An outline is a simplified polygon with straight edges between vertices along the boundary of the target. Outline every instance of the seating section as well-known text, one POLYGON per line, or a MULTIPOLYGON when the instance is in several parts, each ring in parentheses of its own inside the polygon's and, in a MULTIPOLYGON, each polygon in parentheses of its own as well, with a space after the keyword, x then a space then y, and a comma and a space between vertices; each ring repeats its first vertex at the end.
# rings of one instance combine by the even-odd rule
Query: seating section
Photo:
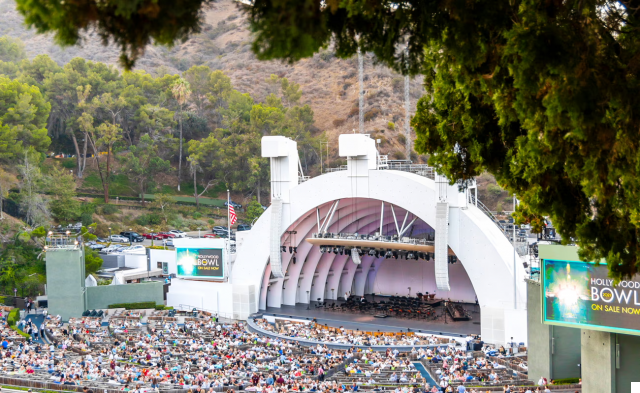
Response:
POLYGON ((263 329, 284 336, 278 337, 250 332, 242 322, 220 324, 209 314, 195 310, 184 313, 165 310, 132 310, 116 309, 100 315, 100 310, 92 310, 85 316, 63 323, 57 316, 47 316, 45 324, 45 343, 31 343, 2 322, 0 326, 2 341, 0 348, 0 377, 4 383, 50 390, 66 390, 79 391, 83 385, 100 392, 122 390, 174 392, 190 388, 200 388, 212 393, 230 389, 273 393, 288 391, 392 391, 422 389, 432 391, 435 384, 454 387, 460 384, 495 386, 507 382, 526 383, 526 356, 506 357, 494 348, 486 347, 484 352, 468 352, 464 344, 449 338, 410 333, 361 332, 342 328, 280 320, 273 324, 261 319, 254 320, 263 329), (367 349, 331 349, 322 343, 385 345, 389 347, 382 351, 367 349), (319 344, 305 347, 287 337, 303 337, 317 340, 319 344), (403 352, 393 346, 408 346, 413 349, 403 352))

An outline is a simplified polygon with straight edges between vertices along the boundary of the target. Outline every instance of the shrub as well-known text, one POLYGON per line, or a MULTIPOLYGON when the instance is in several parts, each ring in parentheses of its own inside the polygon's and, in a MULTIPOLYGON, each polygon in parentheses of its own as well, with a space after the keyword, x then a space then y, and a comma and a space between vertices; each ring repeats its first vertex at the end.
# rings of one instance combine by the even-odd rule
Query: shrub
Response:
POLYGON ((344 125, 345 123, 345 119, 334 119, 333 122, 334 127, 340 127, 344 125))
POLYGON ((107 204, 105 204, 100 206, 100 210, 101 214, 105 215, 109 215, 119 213, 120 209, 115 205, 107 204))
POLYGON ((381 112, 380 108, 374 107, 367 111, 364 115, 364 121, 370 121, 374 119, 381 114, 381 112))
POLYGON ((391 130, 395 130, 395 123, 390 121, 389 123, 388 121, 387 127, 391 130))
POLYGON ((202 213, 197 211, 192 214, 192 217, 197 220, 201 218, 202 217, 202 213))
POLYGON ((19 313, 19 309, 15 308, 14 309, 10 311, 6 319, 8 325, 10 326, 14 326, 19 321, 20 317, 19 313))
POLYGON ((157 310, 172 310, 173 308, 174 307, 161 305, 156 305, 155 308, 157 310))
POLYGON ((579 378, 566 378, 564 379, 558 379, 553 381, 553 384, 556 385, 571 384, 575 384, 579 383, 579 378))
POLYGON ((62 159, 61 162, 62 167, 66 168, 67 169, 74 169, 76 166, 76 159, 74 158, 64 158, 66 159, 62 159))
POLYGON ((392 79, 391 84, 392 87, 395 92, 402 90, 404 87, 404 78, 402 77, 396 77, 392 79))
POLYGON ((125 303, 116 304, 108 305, 109 310, 110 309, 119 308, 124 308, 129 310, 132 309, 145 309, 154 308, 156 307, 156 303, 152 301, 147 301, 147 302, 125 303))
POLYGON ((494 196, 499 196, 502 192, 503 191, 501 187, 496 184, 489 184, 487 187, 487 189, 488 193, 494 196))
POLYGON ((352 117, 359 114, 359 107, 356 105, 351 108, 347 115, 347 117, 352 117))
POLYGON ((159 214, 155 213, 146 213, 148 214, 143 214, 141 215, 135 220, 136 224, 143 226, 152 225, 158 225, 162 222, 162 218, 159 214))
POLYGON ((402 145, 405 145, 406 143, 406 136, 403 134, 398 134, 397 138, 398 142, 402 145))
POLYGON ((393 158, 397 160, 402 160, 406 159, 406 156, 404 152, 400 151, 394 151, 392 155, 393 158))

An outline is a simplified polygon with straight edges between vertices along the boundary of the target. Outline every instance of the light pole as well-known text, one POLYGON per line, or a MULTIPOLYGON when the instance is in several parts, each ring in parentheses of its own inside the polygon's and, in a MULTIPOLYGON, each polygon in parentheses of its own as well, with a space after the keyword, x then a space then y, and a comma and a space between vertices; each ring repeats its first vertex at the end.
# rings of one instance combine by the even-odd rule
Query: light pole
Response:
POLYGON ((134 245, 133 244, 133 240, 132 233, 131 235, 132 230, 133 229, 129 228, 129 234, 130 246, 134 245))
POLYGON ((202 228, 200 227, 197 228, 199 233, 198 236, 199 239, 201 237, 201 233, 200 233, 202 228))
POLYGON ((112 228, 110 227, 108 228, 109 232, 109 239, 108 239, 110 243, 111 241, 111 230, 112 228))

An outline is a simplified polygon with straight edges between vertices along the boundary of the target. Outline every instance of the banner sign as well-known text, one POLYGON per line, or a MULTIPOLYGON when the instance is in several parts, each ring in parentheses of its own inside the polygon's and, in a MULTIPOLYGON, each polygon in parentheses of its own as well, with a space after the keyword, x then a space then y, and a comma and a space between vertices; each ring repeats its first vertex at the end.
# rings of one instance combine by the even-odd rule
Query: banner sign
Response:
POLYGON ((217 248, 177 248, 176 251, 177 276, 187 278, 218 279, 224 279, 223 249, 217 248))
POLYGON ((608 278, 608 269, 606 264, 597 264, 587 262, 544 259, 542 264, 543 272, 541 276, 542 281, 543 305, 543 322, 549 324, 629 334, 640 334, 640 276, 635 276, 630 280, 624 280, 615 285, 613 279, 608 278))

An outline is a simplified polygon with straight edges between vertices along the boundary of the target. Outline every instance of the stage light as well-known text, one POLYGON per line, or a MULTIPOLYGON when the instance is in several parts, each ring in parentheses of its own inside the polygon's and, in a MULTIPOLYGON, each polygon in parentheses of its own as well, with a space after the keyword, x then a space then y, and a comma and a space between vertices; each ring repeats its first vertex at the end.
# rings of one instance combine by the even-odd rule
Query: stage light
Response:
POLYGON ((407 259, 414 259, 415 257, 413 253, 408 253, 407 255, 407 259))
POLYGON ((337 247, 334 247, 333 249, 333 253, 336 254, 338 254, 339 251, 337 247))
POLYGON ((389 258, 393 256, 393 254, 391 250, 387 250, 386 255, 385 253, 385 258, 389 258))
POLYGON ((297 246, 295 247, 293 247, 293 252, 296 253, 297 253, 297 246))
POLYGON ((293 264, 296 264, 296 257, 294 256, 293 258, 292 256, 292 260, 293 264))
POLYGON ((284 246, 281 246, 281 250, 282 252, 286 252, 286 246, 282 245, 284 246))
POLYGON ((319 246, 320 253, 324 253, 325 251, 325 247, 321 246, 320 248, 319 246))
POLYGON ((289 253, 293 253, 293 247, 291 246, 289 246, 289 253))
POLYGON ((372 256, 376 255, 377 257, 377 251, 376 253, 375 249, 371 249, 368 251, 368 255, 372 256))

